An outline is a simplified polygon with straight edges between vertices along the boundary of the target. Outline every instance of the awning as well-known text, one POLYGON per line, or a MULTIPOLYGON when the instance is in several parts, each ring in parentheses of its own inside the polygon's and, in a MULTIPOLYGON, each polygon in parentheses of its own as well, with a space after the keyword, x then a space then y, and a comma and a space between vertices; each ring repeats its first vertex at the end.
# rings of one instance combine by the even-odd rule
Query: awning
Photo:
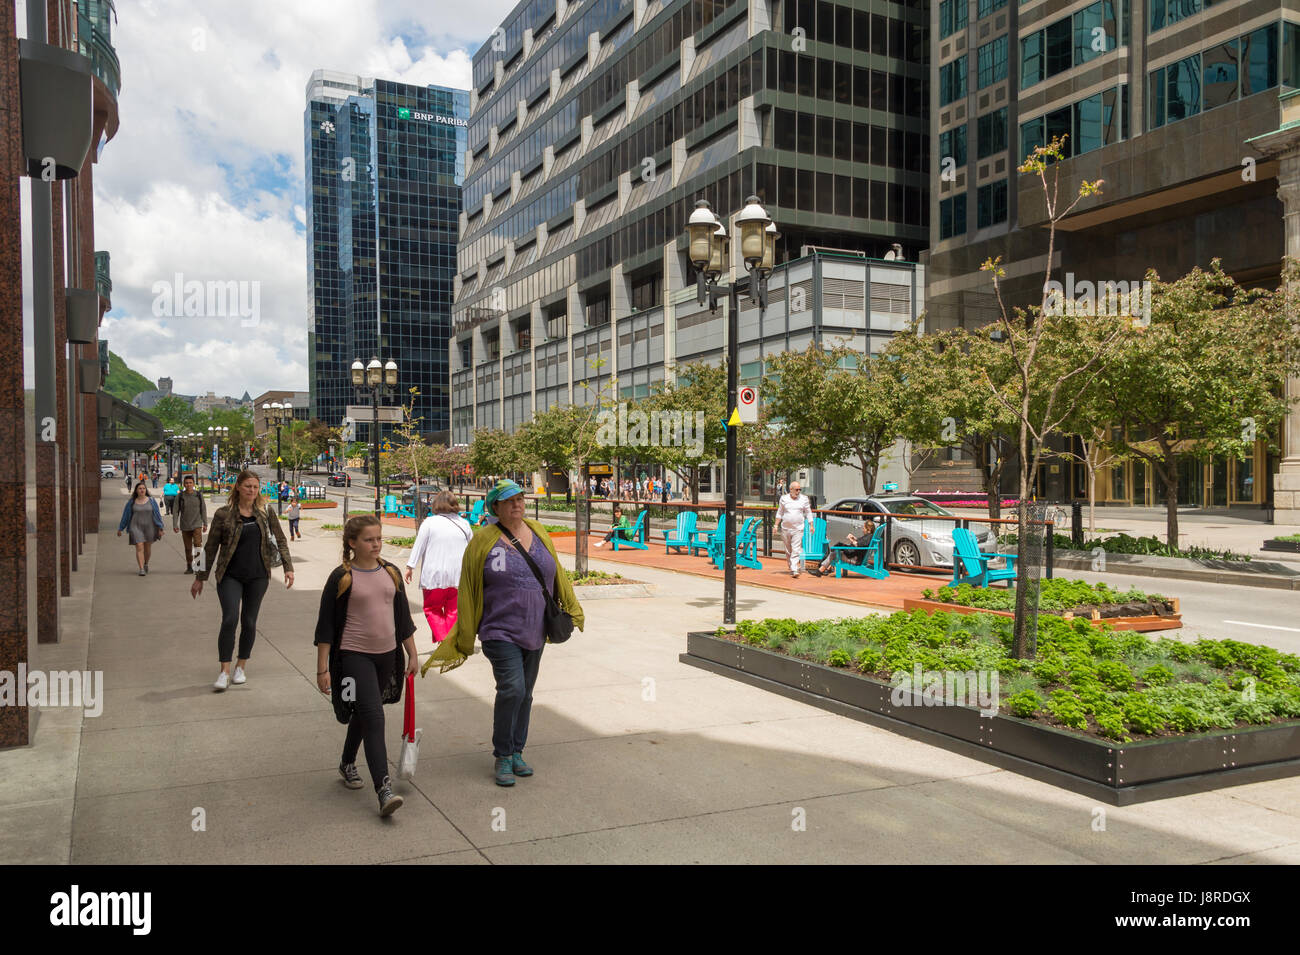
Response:
POLYGON ((163 423, 156 417, 105 391, 97 391, 99 444, 101 451, 122 451, 151 452, 161 447, 165 439, 163 423))

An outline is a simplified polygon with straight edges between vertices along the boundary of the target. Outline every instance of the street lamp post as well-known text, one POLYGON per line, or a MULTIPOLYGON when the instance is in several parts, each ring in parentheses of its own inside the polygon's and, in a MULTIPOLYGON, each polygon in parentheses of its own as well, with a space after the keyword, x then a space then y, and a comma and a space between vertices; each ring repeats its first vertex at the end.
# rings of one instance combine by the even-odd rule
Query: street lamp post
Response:
POLYGON ((379 424, 379 400, 381 393, 386 396, 390 395, 397 385, 398 375, 398 365, 392 358, 382 364, 378 357, 373 357, 365 366, 358 357, 351 365, 352 383, 359 396, 369 392, 372 406, 372 455, 374 467, 374 487, 375 491, 374 512, 377 517, 381 514, 380 487, 379 424))
MULTIPOLYGON (((726 410, 728 417, 737 410, 739 352, 738 341, 739 326, 738 315, 740 294, 744 294, 760 306, 760 321, 767 305, 767 278, 773 267, 778 232, 756 196, 750 196, 736 221, 742 256, 749 275, 748 282, 733 282, 722 286, 716 282, 728 266, 729 240, 725 229, 705 200, 699 200, 687 223, 688 257, 697 274, 697 301, 715 313, 721 295, 728 295, 728 392, 726 410)), ((736 584, 736 514, 739 471, 737 459, 737 431, 729 424, 726 433, 725 550, 723 623, 735 624, 736 584)))
POLYGON ((282 513, 282 502, 280 498, 279 487, 283 479, 283 473, 281 449, 281 427, 291 411, 291 405, 277 401, 263 404, 262 408, 268 424, 274 423, 276 431, 276 478, 277 488, 276 497, 278 514, 282 513))

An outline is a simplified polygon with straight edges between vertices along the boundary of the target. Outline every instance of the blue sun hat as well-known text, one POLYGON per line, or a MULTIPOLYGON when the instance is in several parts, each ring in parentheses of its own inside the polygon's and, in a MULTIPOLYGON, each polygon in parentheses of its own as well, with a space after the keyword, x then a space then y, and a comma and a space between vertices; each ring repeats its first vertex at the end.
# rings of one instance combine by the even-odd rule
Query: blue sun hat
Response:
POLYGON ((523 493, 523 489, 514 481, 507 479, 503 479, 498 481, 488 493, 486 500, 486 506, 489 512, 494 512, 495 504, 499 501, 508 499, 523 493))

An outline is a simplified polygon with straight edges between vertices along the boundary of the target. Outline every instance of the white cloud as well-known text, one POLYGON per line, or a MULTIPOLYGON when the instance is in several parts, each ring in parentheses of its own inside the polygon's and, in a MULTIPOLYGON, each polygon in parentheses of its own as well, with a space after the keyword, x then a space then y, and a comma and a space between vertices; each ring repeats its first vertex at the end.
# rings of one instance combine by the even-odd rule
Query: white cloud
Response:
MULTIPOLYGON (((416 0, 143 0, 122 4, 112 38, 121 63, 120 130, 95 167, 95 242, 112 255, 113 311, 100 333, 130 365, 150 377, 171 376, 181 393, 256 394, 269 388, 307 388, 303 109, 306 84, 313 70, 324 68, 414 83, 469 88, 471 55, 514 5, 513 0, 478 0, 474 3, 416 0), (153 283, 172 280, 178 272, 187 280, 260 282, 261 321, 255 328, 242 327, 238 318, 166 318, 153 315, 153 283)), ((23 301, 30 326, 28 289, 23 301)))

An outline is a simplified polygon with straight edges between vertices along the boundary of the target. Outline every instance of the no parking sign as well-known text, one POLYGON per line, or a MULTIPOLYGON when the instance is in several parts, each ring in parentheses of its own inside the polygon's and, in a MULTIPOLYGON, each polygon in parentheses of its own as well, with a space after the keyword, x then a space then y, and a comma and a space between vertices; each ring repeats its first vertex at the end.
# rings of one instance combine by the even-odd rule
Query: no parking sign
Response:
POLYGON ((739 419, 742 424, 757 424, 759 419, 758 402, 758 392, 755 386, 741 386, 738 391, 738 403, 739 419))

